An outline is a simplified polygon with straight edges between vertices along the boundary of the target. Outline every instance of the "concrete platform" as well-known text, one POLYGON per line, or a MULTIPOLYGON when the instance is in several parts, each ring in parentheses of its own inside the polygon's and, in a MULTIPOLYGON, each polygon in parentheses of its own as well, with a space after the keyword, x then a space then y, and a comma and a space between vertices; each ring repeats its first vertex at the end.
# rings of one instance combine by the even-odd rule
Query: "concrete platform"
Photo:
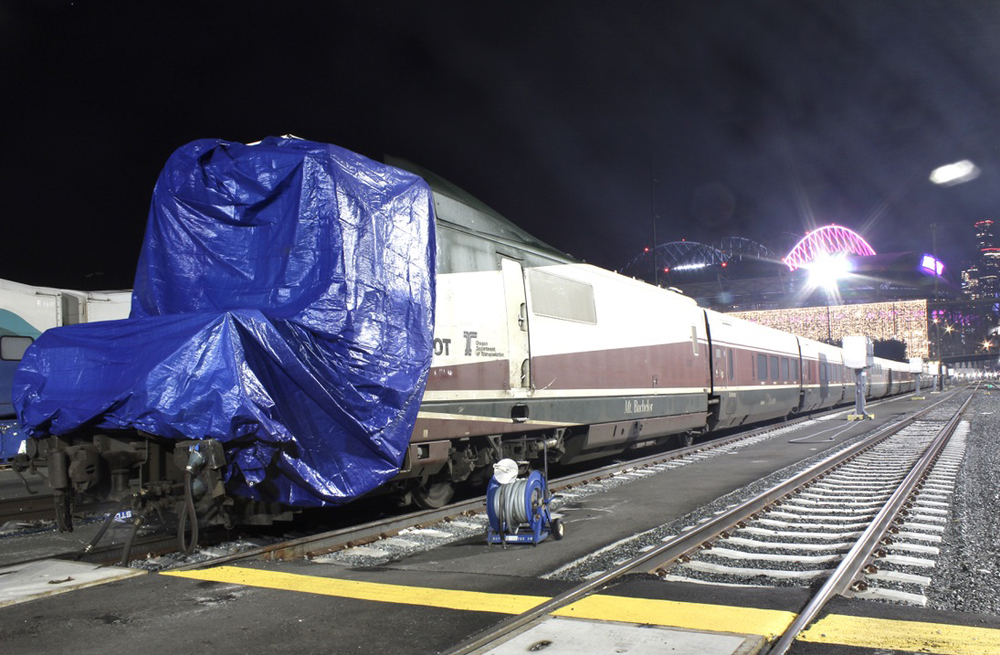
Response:
POLYGON ((482 651, 486 655, 518 655, 528 652, 543 652, 547 655, 578 655, 583 652, 600 653, 627 653, 631 655, 661 655, 666 652, 676 655, 699 655, 710 654, 752 655, 760 651, 766 643, 762 637, 729 635, 689 631, 652 626, 555 618, 547 618, 513 636, 501 645, 482 651))
POLYGON ((90 564, 57 560, 45 560, 19 566, 0 567, 0 607, 61 594, 113 581, 145 574, 145 571, 112 567, 101 567, 90 564))

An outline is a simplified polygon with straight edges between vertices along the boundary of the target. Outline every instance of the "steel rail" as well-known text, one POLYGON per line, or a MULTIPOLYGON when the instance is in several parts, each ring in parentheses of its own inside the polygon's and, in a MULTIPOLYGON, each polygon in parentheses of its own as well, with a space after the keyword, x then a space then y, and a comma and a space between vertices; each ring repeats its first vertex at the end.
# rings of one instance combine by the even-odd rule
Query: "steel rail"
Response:
MULTIPOLYGON (((403 530, 485 510, 485 495, 436 509, 420 511, 247 550, 198 562, 171 567, 171 570, 191 570, 251 559, 270 561, 311 557, 393 536, 403 530)), ((722 437, 709 442, 653 454, 627 461, 620 461, 594 469, 552 480, 548 487, 555 492, 621 473, 669 461, 697 452, 717 448, 807 420, 816 416, 845 410, 837 409, 722 437)), ((124 546, 117 544, 96 547, 89 552, 71 551, 52 554, 45 557, 10 563, 3 566, 22 566, 40 559, 60 559, 102 564, 112 564, 120 562, 124 546)), ((1 501, 11 507, 10 518, 52 518, 52 495, 24 497, 1 501), (25 501, 32 506, 26 506, 19 505, 25 501)), ((176 533, 171 531, 137 538, 133 545, 133 552, 164 554, 176 551, 176 533)), ((227 533, 217 526, 203 530, 200 540, 202 545, 223 543, 227 533)), ((114 506, 108 502, 93 508, 114 506)))
POLYGON ((738 525, 763 509, 808 483, 822 476, 831 469, 869 449, 912 424, 937 407, 951 400, 959 391, 955 391, 937 402, 894 424, 882 428, 858 443, 817 463, 789 479, 776 485, 686 533, 676 536, 663 544, 552 598, 519 615, 506 619, 497 626, 446 651, 446 655, 469 655, 487 647, 507 635, 526 626, 558 609, 574 603, 637 568, 655 563, 644 570, 657 571, 687 553, 699 548, 716 537, 738 525))
MULTIPOLYGON (((322 555, 352 546, 366 544, 382 538, 391 537, 406 529, 434 523, 458 516, 485 511, 486 496, 480 496, 436 509, 426 510, 349 527, 232 554, 206 561, 173 567, 177 571, 197 569, 251 559, 267 561, 289 560, 322 555)), ((618 462, 595 469, 554 479, 548 485, 550 490, 556 492, 610 476, 658 464, 683 457, 694 453, 717 448, 806 421, 817 415, 810 415, 732 435, 704 443, 657 453, 632 460, 618 462)), ((847 411, 842 408, 822 413, 824 414, 847 411)))
MULTIPOLYGON (((485 495, 436 509, 425 510, 260 547, 198 562, 171 567, 171 570, 191 570, 253 559, 266 561, 285 560, 316 556, 396 535, 403 530, 485 510, 485 495)), ((658 452, 631 460, 617 462, 597 468, 551 480, 548 487, 554 492, 599 480, 613 475, 674 460, 694 453, 718 448, 820 417, 845 412, 847 408, 839 407, 815 412, 788 420, 717 438, 700 444, 658 452)), ((112 544, 92 549, 89 553, 74 551, 52 554, 41 559, 60 559, 82 561, 101 564, 111 564, 120 561, 123 550, 121 545, 112 544)), ((132 551, 165 554, 175 551, 176 533, 169 532, 136 538, 132 551)), ((210 529, 202 533, 201 544, 217 544, 225 540, 226 534, 221 529, 210 529)), ((880 402, 889 402, 907 397, 904 395, 885 399, 880 402)), ((34 560, 8 564, 9 566, 24 565, 34 560)), ((50 505, 46 516, 37 518, 50 518, 52 510, 50 505)), ((51 496, 46 496, 46 502, 52 503, 51 496)), ((16 504, 18 499, 11 499, 10 504, 16 504)), ((27 520, 27 516, 21 513, 20 518, 27 520)))
POLYGON ((874 559, 872 554, 882 540, 916 487, 925 477, 950 439, 974 395, 974 390, 948 423, 942 428, 900 485, 819 590, 771 648, 767 651, 767 655, 782 655, 790 649, 798 635, 815 619, 826 604, 835 596, 844 593, 861 573, 864 566, 874 559))
POLYGON ((0 499, 0 525, 9 521, 23 521, 43 519, 51 519, 54 514, 54 501, 52 495, 35 495, 15 498, 0 499))

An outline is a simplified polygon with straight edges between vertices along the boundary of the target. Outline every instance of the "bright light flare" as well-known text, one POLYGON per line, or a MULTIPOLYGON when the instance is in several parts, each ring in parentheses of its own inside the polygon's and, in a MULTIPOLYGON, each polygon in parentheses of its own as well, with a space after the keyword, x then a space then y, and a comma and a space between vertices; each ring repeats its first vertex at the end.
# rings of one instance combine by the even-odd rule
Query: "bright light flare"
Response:
POLYGON ((829 291, 835 291, 838 287, 838 282, 849 274, 853 268, 848 260, 846 252, 833 255, 821 253, 814 261, 804 266, 809 272, 808 282, 811 287, 821 287, 829 291))
POLYGON ((944 266, 941 262, 931 255, 927 254, 924 254, 921 261, 920 268, 928 273, 939 276, 943 275, 944 266))
POLYGON ((980 174, 980 170, 975 164, 968 160, 964 160, 946 165, 937 168, 931 173, 930 180, 935 184, 943 186, 951 186, 970 181, 977 178, 980 174))

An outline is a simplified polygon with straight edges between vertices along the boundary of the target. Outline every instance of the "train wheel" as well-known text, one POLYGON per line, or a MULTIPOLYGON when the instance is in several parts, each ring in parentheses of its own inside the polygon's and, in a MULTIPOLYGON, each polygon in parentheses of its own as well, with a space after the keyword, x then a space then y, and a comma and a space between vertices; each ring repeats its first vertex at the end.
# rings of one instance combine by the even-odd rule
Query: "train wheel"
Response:
POLYGON ((437 509, 447 504, 453 497, 455 490, 453 484, 448 481, 438 481, 431 480, 419 486, 413 490, 413 500, 415 504, 424 509, 437 509))
POLYGON ((694 434, 689 431, 676 435, 676 441, 678 446, 684 448, 692 446, 694 443, 694 434))

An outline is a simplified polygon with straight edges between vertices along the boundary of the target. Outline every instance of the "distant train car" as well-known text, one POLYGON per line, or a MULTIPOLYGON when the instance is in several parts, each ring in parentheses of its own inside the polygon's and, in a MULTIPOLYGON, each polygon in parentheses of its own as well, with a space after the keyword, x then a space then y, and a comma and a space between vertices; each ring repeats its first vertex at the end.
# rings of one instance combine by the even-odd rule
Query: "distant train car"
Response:
POLYGON ((802 381, 800 377, 800 359, 798 343, 795 336, 766 327, 707 310, 706 317, 711 337, 713 361, 712 392, 713 411, 710 429, 728 427, 786 416, 802 409, 802 381))
POLYGON ((853 398, 853 390, 849 391, 844 367, 842 350, 838 347, 801 337, 797 337, 801 355, 803 399, 802 410, 807 411, 832 407, 845 402, 845 398, 853 398))
POLYGON ((24 438, 16 427, 15 414, 12 402, 12 382, 14 373, 26 350, 44 331, 58 326, 102 320, 109 320, 128 317, 131 293, 127 291, 101 292, 88 292, 32 286, 0 279, 0 461, 14 457, 20 448, 24 438))

